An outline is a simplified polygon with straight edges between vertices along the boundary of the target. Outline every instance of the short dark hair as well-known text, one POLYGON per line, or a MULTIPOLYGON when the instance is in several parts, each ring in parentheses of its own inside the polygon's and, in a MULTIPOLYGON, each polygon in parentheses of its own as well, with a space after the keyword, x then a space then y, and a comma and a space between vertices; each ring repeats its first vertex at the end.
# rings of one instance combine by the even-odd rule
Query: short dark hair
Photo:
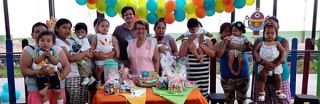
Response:
POLYGON ((49 27, 45 24, 41 22, 39 22, 35 23, 32 27, 32 34, 34 32, 36 27, 40 26, 44 26, 47 30, 48 28, 49 27))
POLYGON ((93 24, 94 28, 96 26, 98 21, 105 18, 99 17, 98 17, 94 20, 93 24))
POLYGON ((166 28, 166 23, 164 18, 162 17, 160 18, 159 18, 157 22, 156 22, 154 26, 154 30, 155 30, 157 26, 160 22, 164 23, 164 24, 166 28))
POLYGON ((122 17, 124 17, 124 13, 129 10, 131 10, 135 16, 135 12, 133 7, 129 6, 124 6, 126 7, 122 8, 121 13, 122 17))
POLYGON ((246 33, 245 26, 242 22, 238 21, 234 23, 233 22, 232 27, 234 27, 241 31, 241 33, 246 33))
POLYGON ((77 23, 75 26, 75 31, 77 31, 83 29, 87 32, 85 33, 89 32, 87 30, 87 25, 85 23, 79 22, 81 23, 77 23))
POLYGON ((143 20, 137 20, 134 24, 134 25, 133 29, 136 30, 137 28, 138 23, 139 24, 144 26, 146 29, 148 34, 149 32, 149 24, 143 20))
POLYGON ((56 22, 54 30, 56 35, 59 35, 57 31, 55 30, 57 29, 64 24, 70 24, 72 27, 72 25, 71 21, 65 18, 62 18, 60 19, 56 22))
POLYGON ((41 32, 37 38, 36 39, 36 43, 38 43, 40 39, 44 36, 51 36, 53 40, 52 39, 53 43, 54 44, 55 44, 56 38, 55 33, 49 30, 47 30, 42 32, 41 32))
POLYGON ((199 22, 196 18, 192 18, 188 20, 187 25, 188 28, 193 28, 198 27, 199 23, 199 22))

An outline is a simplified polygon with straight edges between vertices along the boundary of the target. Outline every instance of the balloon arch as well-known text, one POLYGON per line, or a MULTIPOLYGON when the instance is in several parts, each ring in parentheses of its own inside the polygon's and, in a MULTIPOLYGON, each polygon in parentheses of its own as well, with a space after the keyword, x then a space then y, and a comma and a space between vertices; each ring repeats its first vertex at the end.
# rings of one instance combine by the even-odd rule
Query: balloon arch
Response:
POLYGON ((149 23, 154 24, 160 17, 164 17, 166 22, 170 24, 176 21, 180 22, 187 18, 187 19, 192 18, 203 18, 206 16, 213 16, 216 12, 219 13, 225 12, 229 13, 235 10, 235 8, 240 9, 247 5, 250 6, 254 4, 255 0, 76 0, 76 3, 80 5, 86 5, 88 9, 92 10, 96 9, 100 13, 104 14, 104 13, 108 16, 113 17, 117 15, 117 14, 121 15, 121 9, 125 6, 129 6, 133 7, 136 12, 136 18, 147 20, 149 23))

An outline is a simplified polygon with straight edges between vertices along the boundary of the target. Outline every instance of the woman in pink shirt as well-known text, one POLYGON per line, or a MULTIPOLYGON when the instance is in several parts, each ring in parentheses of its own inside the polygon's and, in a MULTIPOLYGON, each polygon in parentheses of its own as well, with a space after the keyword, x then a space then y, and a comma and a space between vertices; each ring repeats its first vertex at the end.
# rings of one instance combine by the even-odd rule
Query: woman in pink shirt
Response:
POLYGON ((128 46, 127 49, 128 56, 130 63, 130 73, 136 75, 140 75, 141 73, 141 71, 154 71, 159 72, 159 57, 158 48, 156 47, 157 43, 156 39, 154 38, 147 38, 146 36, 148 32, 149 28, 148 27, 148 23, 144 21, 140 20, 136 21, 134 24, 133 30, 134 28, 134 33, 137 37, 137 38, 130 41, 128 46))

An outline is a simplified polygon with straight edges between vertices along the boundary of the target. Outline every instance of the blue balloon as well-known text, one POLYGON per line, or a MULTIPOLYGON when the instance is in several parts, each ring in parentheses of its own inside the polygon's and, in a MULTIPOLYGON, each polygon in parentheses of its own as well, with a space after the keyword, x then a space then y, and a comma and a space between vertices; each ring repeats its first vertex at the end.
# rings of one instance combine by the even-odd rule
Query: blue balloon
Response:
POLYGON ((1 95, 0 98, 1 98, 1 102, 8 102, 9 100, 9 93, 7 92, 2 92, 0 95, 1 95))
POLYGON ((16 90, 15 93, 16 99, 20 99, 21 93, 21 91, 20 90, 16 90))
POLYGON ((155 12, 151 12, 146 16, 148 17, 146 17, 148 22, 152 24, 156 24, 155 23, 158 19, 158 17, 156 13, 155 12))
POLYGON ((213 16, 215 14, 215 10, 213 9, 209 9, 211 10, 207 10, 206 13, 207 16, 213 16))
POLYGON ((85 5, 87 2, 87 0, 76 0, 76 3, 80 5, 85 5))
POLYGON ((8 92, 9 91, 8 88, 9 88, 8 83, 4 83, 6 84, 3 84, 3 90, 4 92, 8 92))
POLYGON ((186 1, 184 0, 175 0, 176 4, 176 10, 184 10, 184 6, 186 5, 186 1))
POLYGON ((206 10, 210 10, 215 8, 215 2, 212 0, 204 0, 204 6, 206 10))
POLYGON ((176 21, 181 22, 185 19, 186 15, 184 11, 182 10, 175 10, 174 13, 176 21))
POLYGON ((108 6, 105 10, 105 12, 109 17, 113 17, 117 15, 117 13, 115 9, 116 8, 112 6, 108 6))
POLYGON ((115 4, 119 1, 117 0, 105 0, 105 1, 108 6, 112 6, 117 5, 115 4))
POLYGON ((234 7, 238 9, 240 9, 244 7, 246 3, 246 0, 235 0, 234 3, 234 7))
POLYGON ((157 2, 154 0, 148 0, 146 5, 148 10, 152 12, 157 10, 158 6, 157 2))

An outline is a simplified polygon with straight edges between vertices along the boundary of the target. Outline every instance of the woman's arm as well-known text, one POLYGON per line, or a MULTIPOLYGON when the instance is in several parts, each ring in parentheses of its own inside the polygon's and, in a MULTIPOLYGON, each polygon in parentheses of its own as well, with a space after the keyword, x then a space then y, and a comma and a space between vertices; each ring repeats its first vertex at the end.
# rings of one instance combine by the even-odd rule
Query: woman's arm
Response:
POLYGON ((83 52, 73 55, 70 54, 67 49, 63 46, 61 46, 62 49, 67 57, 69 62, 72 63, 70 62, 75 62, 83 59, 83 57, 84 57, 90 52, 87 51, 83 52))
POLYGON ((160 62, 159 59, 160 61, 159 56, 158 48, 156 45, 155 47, 153 57, 153 62, 155 70, 155 71, 159 73, 160 62))
MULTIPOLYGON (((287 55, 289 51, 289 44, 287 40, 283 38, 282 43, 281 41, 281 46, 282 46, 285 52, 285 55, 287 55)), ((280 57, 278 58, 274 61, 271 63, 275 64, 273 66, 274 68, 281 64, 282 63, 284 59, 281 59, 280 57)))
POLYGON ((60 56, 61 54, 60 58, 60 62, 63 68, 62 72, 60 74, 60 78, 63 79, 66 77, 71 70, 69 62, 67 57, 64 51, 61 51, 60 56))
POLYGON ((177 56, 178 54, 178 50, 177 45, 173 37, 169 42, 170 47, 172 52, 174 56, 177 56))
POLYGON ((283 48, 281 44, 277 42, 277 47, 280 53, 280 60, 282 60, 281 63, 283 63, 285 59, 286 53, 285 49, 283 48))
POLYGON ((189 38, 184 42, 182 43, 180 47, 179 54, 180 57, 184 57, 187 56, 188 50, 188 48, 189 46, 196 37, 196 34, 191 34, 189 38))
POLYGON ((118 41, 113 35, 112 39, 113 37, 112 42, 114 47, 115 53, 115 58, 119 58, 120 57, 120 53, 118 41))

